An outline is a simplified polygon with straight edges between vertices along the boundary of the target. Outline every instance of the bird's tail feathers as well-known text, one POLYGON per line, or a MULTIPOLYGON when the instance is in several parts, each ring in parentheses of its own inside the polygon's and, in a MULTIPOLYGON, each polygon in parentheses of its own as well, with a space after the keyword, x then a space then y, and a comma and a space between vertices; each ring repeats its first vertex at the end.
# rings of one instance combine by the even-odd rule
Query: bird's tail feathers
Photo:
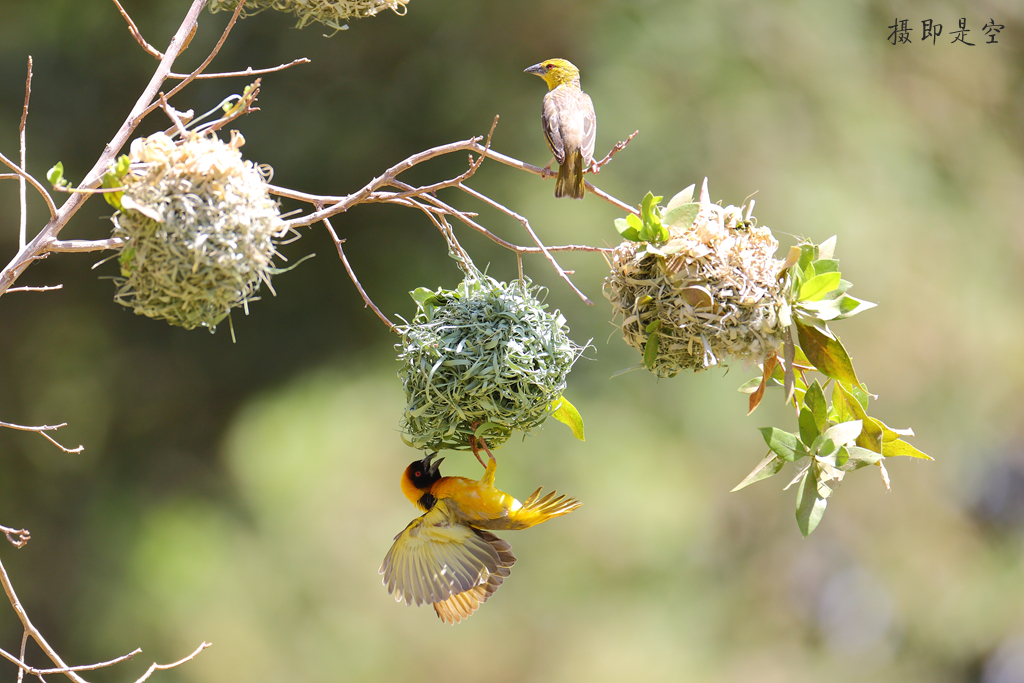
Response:
POLYGON ((580 501, 565 495, 557 495, 556 490, 540 497, 541 488, 538 488, 523 504, 516 512, 515 517, 516 521, 526 524, 523 528, 539 524, 552 518, 568 514, 582 505, 580 501))
POLYGON ((556 198, 567 196, 577 199, 582 199, 585 193, 584 174, 585 169, 582 151, 578 150, 566 155, 564 161, 560 164, 556 180, 555 193, 556 198))

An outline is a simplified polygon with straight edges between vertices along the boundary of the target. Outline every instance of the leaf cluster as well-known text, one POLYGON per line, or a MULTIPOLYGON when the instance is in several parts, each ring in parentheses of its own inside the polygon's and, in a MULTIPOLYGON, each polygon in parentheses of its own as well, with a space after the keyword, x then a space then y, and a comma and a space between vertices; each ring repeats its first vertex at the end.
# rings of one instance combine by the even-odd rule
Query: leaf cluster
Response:
POLYGON ((818 526, 833 490, 847 473, 872 464, 878 466, 887 489, 890 485, 884 465, 885 457, 906 456, 932 460, 901 437, 914 435, 911 429, 894 429, 867 413, 871 395, 858 378, 850 356, 826 322, 847 318, 875 306, 846 294, 852 284, 842 279, 834 253, 836 238, 832 237, 819 245, 806 242, 792 248, 783 271, 788 293, 784 321, 796 329, 796 344, 790 335, 784 346, 784 358, 773 355, 764 361, 762 377, 748 382, 739 390, 750 393, 750 412, 757 408, 768 386, 783 386, 787 403, 793 404, 798 416, 798 432, 787 432, 771 426, 760 429, 770 452, 734 490, 777 474, 787 462, 804 464, 786 488, 797 485, 796 516, 801 533, 806 536, 818 526), (826 377, 821 385, 817 379, 808 382, 807 374, 815 370, 826 377), (831 384, 831 404, 824 391, 831 384))

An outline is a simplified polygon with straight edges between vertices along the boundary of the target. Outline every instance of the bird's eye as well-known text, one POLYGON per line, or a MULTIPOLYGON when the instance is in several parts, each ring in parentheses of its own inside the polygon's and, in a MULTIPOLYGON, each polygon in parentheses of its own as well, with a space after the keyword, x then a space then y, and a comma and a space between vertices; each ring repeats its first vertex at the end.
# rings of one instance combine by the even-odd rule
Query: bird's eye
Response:
POLYGON ((414 473, 414 477, 420 477, 422 474, 422 472, 420 471, 415 471, 414 473))
POLYGON ((554 68, 554 65, 549 63, 550 64, 545 65, 546 69, 550 71, 550 70, 554 68))

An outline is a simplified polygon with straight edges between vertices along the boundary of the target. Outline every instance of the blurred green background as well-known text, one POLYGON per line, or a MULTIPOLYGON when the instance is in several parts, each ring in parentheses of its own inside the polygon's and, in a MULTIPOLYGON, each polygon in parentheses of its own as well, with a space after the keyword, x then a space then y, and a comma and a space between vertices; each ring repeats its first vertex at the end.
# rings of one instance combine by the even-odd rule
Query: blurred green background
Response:
MULTIPOLYGON (((892 494, 870 468, 847 478, 812 537, 800 538, 784 476, 729 494, 765 452, 757 426, 796 427, 775 394, 750 418, 736 387, 751 375, 740 368, 660 381, 643 372, 608 378, 638 358, 616 335, 599 287, 607 266, 593 253, 559 257, 596 306, 585 306, 539 257, 526 258, 527 274, 550 287, 549 302, 566 313, 574 339, 597 347, 575 366, 568 393, 588 423, 585 444, 557 423, 500 449, 499 486, 521 498, 541 484, 584 500, 581 510, 532 531, 507 534, 520 561, 499 593, 465 624, 445 627, 429 609, 394 604, 376 573, 393 537, 416 513, 397 490, 400 471, 416 454, 397 435, 403 399, 390 334, 361 302, 320 226, 282 250, 292 260, 317 252, 233 322, 237 336, 173 329, 112 304, 114 263, 89 270, 102 254, 55 255, 29 269, 18 285, 65 284, 62 291, 0 297, 0 419, 23 424, 70 423, 56 437, 85 452, 67 456, 36 435, 0 429, 0 523, 32 529, 29 546, 0 552, 31 617, 70 663, 91 663, 143 647, 143 656, 91 680, 134 680, 150 661, 177 660, 206 639, 214 646, 185 667, 153 677, 161 681, 813 681, 1024 682, 1024 303, 1024 42, 1024 5, 1013 0, 981 2, 606 0, 489 2, 412 0, 405 18, 385 12, 327 40, 317 26, 298 31, 290 17, 270 11, 240 22, 211 68, 267 67, 307 55, 313 64, 264 77, 258 113, 240 121, 247 158, 274 166, 276 184, 317 193, 346 194, 414 151, 484 133, 499 113, 494 148, 537 165, 548 161, 538 122, 544 85, 521 70, 556 55, 576 62, 597 108, 599 154, 637 128, 641 134, 594 179, 600 187, 633 204, 648 190, 667 196, 708 176, 713 198, 737 205, 756 191, 756 215, 788 244, 794 234, 820 241, 836 233, 843 274, 878 309, 836 326, 887 423, 917 430, 913 442, 936 462, 889 461, 892 494), (885 40, 895 19, 908 19, 913 44, 894 46, 885 40), (925 18, 945 26, 936 45, 919 40, 925 18), (962 16, 974 47, 948 42, 962 16), (1005 26, 993 45, 981 31, 990 18, 1005 26)), ((26 57, 36 60, 28 133, 29 169, 39 179, 58 159, 77 183, 119 125, 154 68, 108 0, 0 0, 0 151, 16 159, 26 57)), ((455 285, 459 276, 437 232, 415 211, 365 205, 335 219, 350 259, 375 302, 388 314, 413 315, 409 289, 455 285)), ((582 202, 552 199, 552 184, 487 161, 470 184, 527 216, 546 243, 614 244, 616 208, 590 195, 582 202)), ((124 0, 148 41, 164 47, 190 4, 184 0, 124 0)), ((17 185, 0 183, 0 249, 4 263, 17 251, 17 185)), ((60 236, 99 239, 110 233, 108 206, 93 199, 60 236)), ((246 81, 197 82, 172 102, 205 112, 246 81)), ((194 68, 217 39, 228 16, 203 14, 196 38, 175 69, 194 68)), ((476 262, 502 278, 516 273, 511 254, 460 230, 476 262)), ((521 226, 450 190, 441 197, 475 212, 501 237, 526 244, 521 226)), ((429 183, 463 170, 460 155, 419 168, 408 180, 429 183)), ((17 652, 21 631, 11 610, 0 608, 0 648, 17 652)), ((467 455, 451 455, 444 471, 475 476, 480 467, 467 455)), ((45 221, 44 205, 30 194, 30 231, 45 221)), ((139 134, 168 127, 154 114, 139 134)))

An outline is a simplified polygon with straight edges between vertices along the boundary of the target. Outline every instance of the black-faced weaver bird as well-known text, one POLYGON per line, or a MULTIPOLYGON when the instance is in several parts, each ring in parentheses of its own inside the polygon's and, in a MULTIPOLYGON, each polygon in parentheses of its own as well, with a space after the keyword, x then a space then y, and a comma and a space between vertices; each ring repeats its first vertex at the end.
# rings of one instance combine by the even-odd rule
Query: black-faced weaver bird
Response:
POLYGON ((591 98, 581 90, 579 69, 565 59, 550 59, 525 69, 525 73, 535 74, 544 79, 550 90, 543 98, 542 117, 543 129, 547 144, 559 167, 555 188, 555 197, 569 196, 581 200, 585 193, 583 173, 592 165, 596 131, 596 116, 591 98))
POLYGON ((408 499, 425 514, 414 520, 396 537, 379 570, 390 593, 408 605, 430 603, 439 617, 448 624, 459 623, 477 610, 503 582, 516 560, 508 543, 490 531, 524 529, 573 511, 582 504, 578 501, 552 492, 540 497, 540 487, 523 503, 494 486, 496 461, 488 449, 490 459, 480 480, 440 476, 439 465, 443 459, 433 460, 437 453, 432 453, 408 465, 401 478, 401 489, 408 499))

